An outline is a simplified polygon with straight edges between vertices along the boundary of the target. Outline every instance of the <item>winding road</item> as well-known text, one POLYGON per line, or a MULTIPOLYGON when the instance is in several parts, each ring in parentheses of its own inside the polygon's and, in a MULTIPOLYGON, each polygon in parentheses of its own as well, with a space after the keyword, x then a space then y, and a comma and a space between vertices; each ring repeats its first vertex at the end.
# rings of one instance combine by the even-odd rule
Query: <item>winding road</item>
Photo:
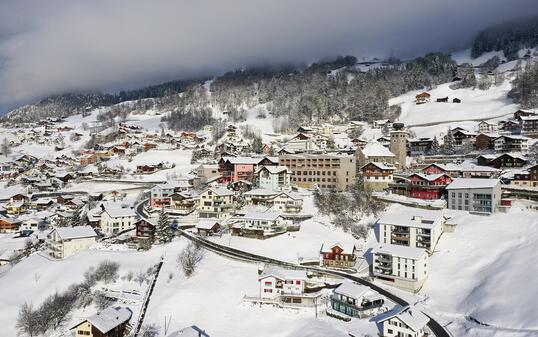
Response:
MULTIPOLYGON (((192 234, 178 228, 179 233, 186 238, 201 245, 205 248, 220 255, 248 262, 259 262, 276 265, 292 269, 298 269, 330 275, 338 276, 361 284, 367 286, 381 294, 395 303, 404 306, 410 305, 407 301, 383 288, 371 282, 364 278, 348 274, 344 272, 317 267, 305 266, 289 262, 279 260, 268 257, 255 254, 230 247, 221 245, 192 234)), ((423 313, 431 319, 427 325, 436 337, 452 337, 452 335, 439 323, 425 312, 423 313)), ((144 209, 145 204, 148 200, 144 200, 134 208, 140 217, 147 219, 144 209)))

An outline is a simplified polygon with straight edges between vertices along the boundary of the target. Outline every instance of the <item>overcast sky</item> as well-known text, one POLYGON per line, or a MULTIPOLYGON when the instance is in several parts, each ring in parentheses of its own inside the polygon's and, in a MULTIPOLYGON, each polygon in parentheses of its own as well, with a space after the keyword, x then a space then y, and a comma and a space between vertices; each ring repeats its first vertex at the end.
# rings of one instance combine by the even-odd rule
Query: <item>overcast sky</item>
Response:
POLYGON ((538 14, 538 0, 263 0, 177 0, 173 1, 145 0, 0 0, 0 110, 52 94, 85 90, 111 90, 137 87, 200 74, 210 74, 254 63, 310 62, 323 57, 347 54, 358 56, 381 56, 390 54, 402 57, 416 56, 429 51, 458 49, 467 46, 476 32, 489 25, 520 17, 538 14))

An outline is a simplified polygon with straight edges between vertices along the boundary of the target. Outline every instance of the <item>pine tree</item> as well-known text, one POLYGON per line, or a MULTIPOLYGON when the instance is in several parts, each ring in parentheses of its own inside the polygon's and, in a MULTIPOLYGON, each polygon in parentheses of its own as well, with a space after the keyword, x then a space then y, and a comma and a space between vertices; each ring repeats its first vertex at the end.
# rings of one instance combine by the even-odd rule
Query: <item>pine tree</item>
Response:
POLYGON ((169 241, 170 235, 170 226, 168 217, 163 207, 160 212, 155 234, 155 240, 160 243, 165 243, 169 241))
POLYGON ((431 150, 431 154, 436 155, 440 153, 440 145, 436 136, 435 135, 432 144, 431 150))
POLYGON ((447 133, 444 138, 443 150, 443 154, 447 155, 451 155, 455 153, 455 142, 454 137, 452 131, 448 127, 447 133))

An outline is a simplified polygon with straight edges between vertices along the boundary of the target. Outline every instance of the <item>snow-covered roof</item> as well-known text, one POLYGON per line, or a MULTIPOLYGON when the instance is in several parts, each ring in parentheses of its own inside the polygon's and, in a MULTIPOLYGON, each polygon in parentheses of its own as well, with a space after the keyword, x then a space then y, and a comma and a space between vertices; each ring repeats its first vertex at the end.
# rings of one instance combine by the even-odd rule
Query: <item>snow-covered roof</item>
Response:
POLYGON ((470 178, 455 178, 446 188, 447 190, 460 189, 467 189, 488 188, 492 188, 499 184, 499 179, 492 179, 470 178))
POLYGON ((264 166, 258 170, 258 173, 263 170, 265 169, 266 170, 271 174, 278 174, 282 172, 287 172, 291 173, 291 169, 290 171, 286 166, 264 166))
POLYGON ((443 176, 445 176, 445 174, 431 174, 419 173, 416 173, 411 175, 412 176, 417 176, 425 180, 430 181, 434 181, 439 178, 443 176))
POLYGON ((395 155, 388 149, 382 145, 378 142, 370 142, 365 145, 365 146, 362 152, 366 157, 374 156, 375 157, 394 157, 395 155))
POLYGON ((208 230, 213 228, 215 225, 216 224, 220 223, 220 220, 216 219, 208 218, 200 218, 198 223, 196 226, 197 229, 204 229, 208 230))
POLYGON ((279 279, 284 280, 307 280, 306 270, 296 270, 286 269, 278 267, 270 267, 265 269, 258 279, 261 280, 267 277, 272 276, 279 279))
POLYGON ((368 162, 368 163, 361 167, 362 168, 363 168, 368 165, 371 164, 377 167, 382 170, 395 170, 395 166, 392 165, 392 164, 376 162, 368 162))
MULTIPOLYGON (((93 327, 97 328, 100 332, 104 334, 108 332, 123 323, 129 321, 132 315, 131 309, 127 307, 117 306, 111 306, 93 315, 87 319, 92 325, 93 327)), ((77 326, 81 324, 79 323, 77 326)))
POLYGON ((380 244, 373 247, 372 250, 373 253, 387 254, 393 256, 412 259, 415 260, 419 260, 426 253, 425 249, 421 248, 410 247, 401 245, 384 244, 380 244))
POLYGON ((244 214, 243 216, 235 218, 233 219, 242 220, 240 219, 249 220, 275 221, 283 215, 280 212, 272 210, 265 211, 261 211, 252 209, 248 209, 244 214))
POLYGON ((243 193, 243 195, 252 196, 272 196, 280 194, 282 192, 275 191, 268 189, 258 188, 247 192, 243 193))
POLYGON ((170 334, 166 336, 168 337, 209 337, 209 335, 199 328, 197 326, 193 325, 194 326, 187 327, 182 329, 178 331, 173 332, 170 334))
POLYGON ((222 158, 224 161, 228 161, 232 164, 238 164, 255 165, 259 163, 263 158, 261 157, 224 157, 222 158))
POLYGON ((83 238, 96 237, 97 235, 93 228, 90 226, 77 226, 75 227, 55 227, 53 231, 56 231, 62 240, 67 240, 83 238))
POLYGON ((357 299, 364 298, 371 300, 383 297, 379 293, 369 288, 369 287, 352 282, 345 281, 339 286, 334 290, 335 293, 344 295, 348 297, 357 299))
POLYGON ((215 194, 219 196, 229 196, 234 195, 234 192, 225 188, 216 187, 212 187, 207 190, 209 190, 215 194))
POLYGON ((378 322, 382 322, 391 318, 396 317, 400 319, 404 323, 415 332, 420 330, 424 328, 430 319, 423 313, 417 308, 413 308, 409 306, 402 307, 398 305, 392 310, 381 320, 378 322))
POLYGON ((122 217, 131 217, 136 215, 135 211, 131 208, 126 207, 124 208, 106 208, 105 206, 105 212, 107 212, 109 216, 113 218, 122 217))
POLYGON ((323 243, 321 249, 321 253, 331 253, 333 247, 337 246, 341 248, 343 254, 353 254, 355 248, 356 248, 355 244, 351 243, 342 243, 336 242, 338 243, 333 243, 331 244, 327 243, 323 243))
POLYGON ((397 212, 392 212, 384 214, 377 222, 378 224, 385 225, 393 225, 420 228, 431 229, 440 224, 444 219, 443 211, 436 210, 414 209, 397 212))

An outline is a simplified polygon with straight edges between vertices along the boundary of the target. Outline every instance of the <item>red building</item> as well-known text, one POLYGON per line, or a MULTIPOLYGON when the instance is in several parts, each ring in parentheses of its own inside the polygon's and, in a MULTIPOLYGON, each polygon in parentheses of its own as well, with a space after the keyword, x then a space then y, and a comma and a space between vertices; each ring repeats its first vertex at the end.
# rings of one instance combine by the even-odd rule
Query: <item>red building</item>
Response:
POLYGON ((410 185, 410 196, 414 198, 433 200, 440 199, 444 192, 446 186, 452 182, 452 178, 446 174, 441 173, 439 174, 414 174, 409 177, 410 185))
POLYGON ((354 266, 356 261, 356 257, 355 253, 356 249, 355 245, 351 244, 343 244, 337 243, 335 244, 323 244, 320 251, 321 258, 323 266, 334 267, 349 268, 354 266))

